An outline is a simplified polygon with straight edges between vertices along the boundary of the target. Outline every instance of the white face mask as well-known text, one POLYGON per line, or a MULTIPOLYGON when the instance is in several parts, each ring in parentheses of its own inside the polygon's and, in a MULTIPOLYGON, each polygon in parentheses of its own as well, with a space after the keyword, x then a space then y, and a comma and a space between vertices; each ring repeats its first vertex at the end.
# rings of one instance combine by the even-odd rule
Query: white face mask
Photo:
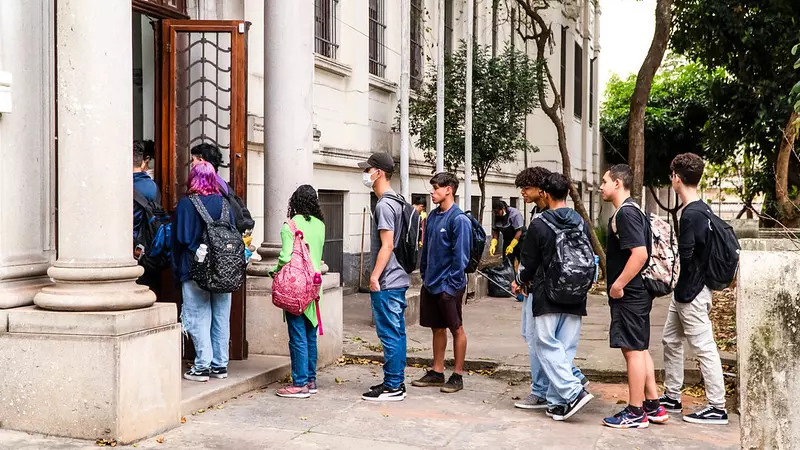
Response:
POLYGON ((372 189, 374 184, 374 180, 372 180, 371 176, 372 174, 368 172, 364 172, 362 176, 362 182, 367 188, 372 189))

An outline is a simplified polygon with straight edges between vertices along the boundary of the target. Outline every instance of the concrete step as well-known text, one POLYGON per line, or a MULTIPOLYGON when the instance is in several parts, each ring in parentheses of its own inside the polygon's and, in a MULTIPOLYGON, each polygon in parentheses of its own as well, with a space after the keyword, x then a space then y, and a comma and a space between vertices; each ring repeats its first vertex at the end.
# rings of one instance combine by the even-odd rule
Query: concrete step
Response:
POLYGON ((228 378, 220 380, 212 379, 208 382, 195 382, 182 379, 181 392, 182 396, 181 407, 181 416, 187 416, 200 409, 206 409, 211 405, 216 405, 253 390, 261 388, 286 377, 291 371, 290 357, 280 356, 251 355, 248 360, 240 361, 230 361, 228 368, 228 378))

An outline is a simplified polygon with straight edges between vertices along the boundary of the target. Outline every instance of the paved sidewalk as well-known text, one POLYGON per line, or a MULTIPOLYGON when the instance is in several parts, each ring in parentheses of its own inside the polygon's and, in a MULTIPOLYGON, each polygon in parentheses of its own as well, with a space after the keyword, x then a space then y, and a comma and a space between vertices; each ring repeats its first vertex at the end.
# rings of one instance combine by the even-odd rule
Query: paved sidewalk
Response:
MULTIPOLYGON (((521 315, 522 303, 509 298, 484 297, 470 300, 463 308, 464 326, 468 337, 467 366, 472 369, 495 368, 511 378, 529 376, 529 366, 527 348, 521 336, 521 315)), ((625 362, 620 350, 609 348, 608 339, 610 315, 606 295, 589 295, 588 314, 583 321, 580 343, 578 347, 575 363, 590 379, 612 381, 625 381, 625 362)), ((380 360, 382 352, 374 327, 370 324, 371 314, 368 294, 359 293, 344 297, 344 354, 380 360)), ((651 318, 651 336, 650 349, 659 379, 663 378, 663 350, 661 338, 669 304, 667 297, 655 300, 651 318)), ((407 326, 409 364, 427 364, 432 356, 430 330, 417 325, 407 326)), ((686 368, 686 383, 695 383, 699 381, 699 371, 688 346, 685 351, 687 361, 686 368)), ((452 346, 448 344, 447 358, 452 358, 452 346)))
MULTIPOLYGON (((615 430, 600 425, 601 419, 618 411, 622 407, 616 403, 626 395, 624 386, 592 383, 589 389, 598 397, 568 422, 556 422, 545 416, 543 411, 520 410, 513 407, 514 396, 525 390, 523 386, 511 386, 501 379, 477 375, 465 376, 465 390, 454 394, 444 394, 433 388, 417 388, 410 386, 410 381, 422 375, 422 369, 407 369, 408 398, 404 402, 378 404, 363 401, 359 397, 366 387, 379 381, 382 369, 377 365, 330 366, 319 373, 320 393, 309 399, 284 399, 274 396, 275 384, 185 418, 187 422, 176 429, 137 443, 136 448, 163 449, 270 449, 341 449, 364 448, 395 449, 592 449, 739 449, 738 416, 733 415, 728 426, 705 426, 688 424, 673 416, 668 424, 641 430, 615 430)), ((50 438, 0 429, 0 449, 28 450, 39 449, 70 450, 99 448, 94 442, 50 438)))

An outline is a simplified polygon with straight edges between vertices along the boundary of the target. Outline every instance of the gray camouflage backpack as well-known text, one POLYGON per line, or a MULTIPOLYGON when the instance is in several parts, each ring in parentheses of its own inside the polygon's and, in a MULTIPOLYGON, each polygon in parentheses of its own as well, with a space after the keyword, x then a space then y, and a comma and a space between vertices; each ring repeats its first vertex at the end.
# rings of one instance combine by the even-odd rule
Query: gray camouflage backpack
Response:
POLYGON ((584 224, 582 220, 578 226, 561 230, 543 216, 539 218, 556 234, 555 252, 549 265, 545 270, 545 278, 544 289, 547 296, 552 302, 567 306, 576 306, 586 301, 588 292, 593 283, 596 269, 594 255, 591 244, 583 229, 584 224))

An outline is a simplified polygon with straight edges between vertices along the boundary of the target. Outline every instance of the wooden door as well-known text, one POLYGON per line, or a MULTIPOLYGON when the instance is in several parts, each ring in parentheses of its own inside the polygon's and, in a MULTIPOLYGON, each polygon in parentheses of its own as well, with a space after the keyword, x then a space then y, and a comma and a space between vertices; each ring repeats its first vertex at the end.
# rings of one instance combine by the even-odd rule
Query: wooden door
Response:
MULTIPOLYGON (((223 162, 219 170, 220 176, 228 182, 238 196, 246 201, 246 134, 247 112, 246 99, 247 61, 246 34, 248 23, 240 21, 162 20, 160 33, 161 61, 159 136, 161 145, 159 163, 162 192, 162 203, 170 212, 174 211, 178 201, 185 193, 191 160, 190 149, 203 142, 212 143, 220 149, 223 155, 223 162)), ((246 286, 232 295, 230 359, 246 359, 248 353, 245 324, 246 304, 246 286)), ((181 305, 180 291, 169 294, 169 298, 181 305)), ((184 358, 190 358, 191 345, 184 345, 184 358)))

